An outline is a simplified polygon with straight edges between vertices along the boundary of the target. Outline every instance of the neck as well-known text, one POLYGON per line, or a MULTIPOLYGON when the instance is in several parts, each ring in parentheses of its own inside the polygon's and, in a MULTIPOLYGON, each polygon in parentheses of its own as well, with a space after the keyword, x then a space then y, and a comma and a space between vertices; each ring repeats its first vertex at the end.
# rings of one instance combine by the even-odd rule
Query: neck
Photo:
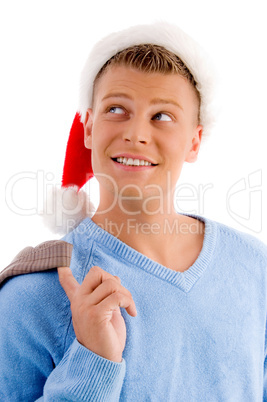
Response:
POLYGON ((154 240, 162 235, 168 226, 179 220, 179 216, 173 208, 172 196, 168 197, 164 199, 157 197, 146 199, 131 198, 117 199, 116 202, 109 200, 106 195, 100 198, 100 202, 97 210, 93 218, 94 222, 113 235, 124 241, 128 238, 127 244, 130 239, 136 238, 140 240, 140 236, 146 238, 146 242, 151 240, 153 238, 154 240))
MULTIPOLYGON (((183 253, 185 245, 189 248, 189 244, 197 240, 199 242, 198 249, 202 248, 200 242, 203 237, 203 226, 201 222, 183 215, 178 214, 171 205, 167 198, 161 205, 159 210, 159 204, 151 202, 149 208, 141 208, 141 203, 124 203, 124 209, 119 201, 111 208, 107 208, 107 203, 101 202, 92 220, 102 228, 128 245, 141 253, 163 265, 175 268, 177 252, 183 253)), ((188 263, 184 263, 184 267, 188 267, 188 263)))

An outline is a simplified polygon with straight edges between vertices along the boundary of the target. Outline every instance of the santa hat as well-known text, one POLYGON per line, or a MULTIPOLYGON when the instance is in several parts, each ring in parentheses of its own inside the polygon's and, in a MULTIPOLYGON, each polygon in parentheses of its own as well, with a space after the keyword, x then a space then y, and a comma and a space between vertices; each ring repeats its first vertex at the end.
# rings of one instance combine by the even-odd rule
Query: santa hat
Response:
POLYGON ((200 122, 203 126, 203 134, 207 136, 214 121, 213 104, 214 74, 210 59, 201 47, 188 35, 175 25, 163 22, 159 22, 151 24, 135 26, 112 34, 99 41, 93 48, 86 62, 81 74, 79 102, 79 110, 75 116, 68 140, 63 171, 62 185, 61 189, 54 190, 46 205, 45 218, 46 225, 54 232, 65 233, 76 227, 85 217, 93 215, 94 209, 86 192, 80 189, 94 176, 91 163, 91 150, 84 147, 84 134, 83 123, 85 119, 87 109, 92 107, 93 86, 95 78, 102 66, 113 56, 119 52, 131 46, 143 44, 155 44, 163 47, 177 55, 184 63, 190 71, 194 78, 201 98, 200 111, 200 122))

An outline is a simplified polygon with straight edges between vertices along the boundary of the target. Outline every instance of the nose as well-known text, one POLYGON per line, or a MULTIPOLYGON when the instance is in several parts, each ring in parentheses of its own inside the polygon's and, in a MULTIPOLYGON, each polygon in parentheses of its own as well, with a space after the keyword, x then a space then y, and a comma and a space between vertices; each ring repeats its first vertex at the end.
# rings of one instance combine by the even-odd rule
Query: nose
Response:
POLYGON ((148 123, 138 119, 135 121, 132 120, 128 127, 126 129, 123 135, 123 137, 124 141, 129 142, 136 143, 147 144, 150 142, 151 136, 151 128, 148 123))

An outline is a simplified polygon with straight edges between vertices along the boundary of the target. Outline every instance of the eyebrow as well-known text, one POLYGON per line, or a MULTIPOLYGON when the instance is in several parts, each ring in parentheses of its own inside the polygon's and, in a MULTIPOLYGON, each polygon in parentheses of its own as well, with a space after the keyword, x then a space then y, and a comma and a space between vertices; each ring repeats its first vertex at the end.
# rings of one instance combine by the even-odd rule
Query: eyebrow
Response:
POLYGON ((181 109, 182 110, 183 110, 182 106, 178 103, 175 101, 171 99, 158 98, 154 98, 153 100, 152 98, 151 104, 155 105, 156 104, 171 104, 181 109))
POLYGON ((102 102, 103 101, 110 98, 125 98, 131 100, 133 100, 133 98, 127 94, 123 93, 110 93, 106 95, 102 98, 102 102))
MULTIPOLYGON (((161 104, 171 104, 179 108, 183 111, 183 109, 181 105, 175 101, 171 99, 157 98, 155 98, 151 100, 150 104, 154 105, 161 104)), ((102 98, 102 102, 103 101, 110 98, 125 98, 130 100, 134 100, 133 99, 130 95, 123 93, 111 93, 106 95, 102 98)))

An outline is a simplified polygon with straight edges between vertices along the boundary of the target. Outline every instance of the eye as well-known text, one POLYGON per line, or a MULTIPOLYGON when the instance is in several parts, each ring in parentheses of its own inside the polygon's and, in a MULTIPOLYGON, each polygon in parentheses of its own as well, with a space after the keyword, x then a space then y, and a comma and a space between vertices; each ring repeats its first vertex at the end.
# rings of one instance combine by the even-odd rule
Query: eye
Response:
POLYGON ((154 116, 153 116, 152 120, 165 121, 172 121, 172 119, 168 114, 164 113, 158 113, 154 116))
POLYGON ((110 107, 108 110, 109 113, 118 114, 125 114, 124 110, 120 107, 112 106, 114 107, 110 107))

